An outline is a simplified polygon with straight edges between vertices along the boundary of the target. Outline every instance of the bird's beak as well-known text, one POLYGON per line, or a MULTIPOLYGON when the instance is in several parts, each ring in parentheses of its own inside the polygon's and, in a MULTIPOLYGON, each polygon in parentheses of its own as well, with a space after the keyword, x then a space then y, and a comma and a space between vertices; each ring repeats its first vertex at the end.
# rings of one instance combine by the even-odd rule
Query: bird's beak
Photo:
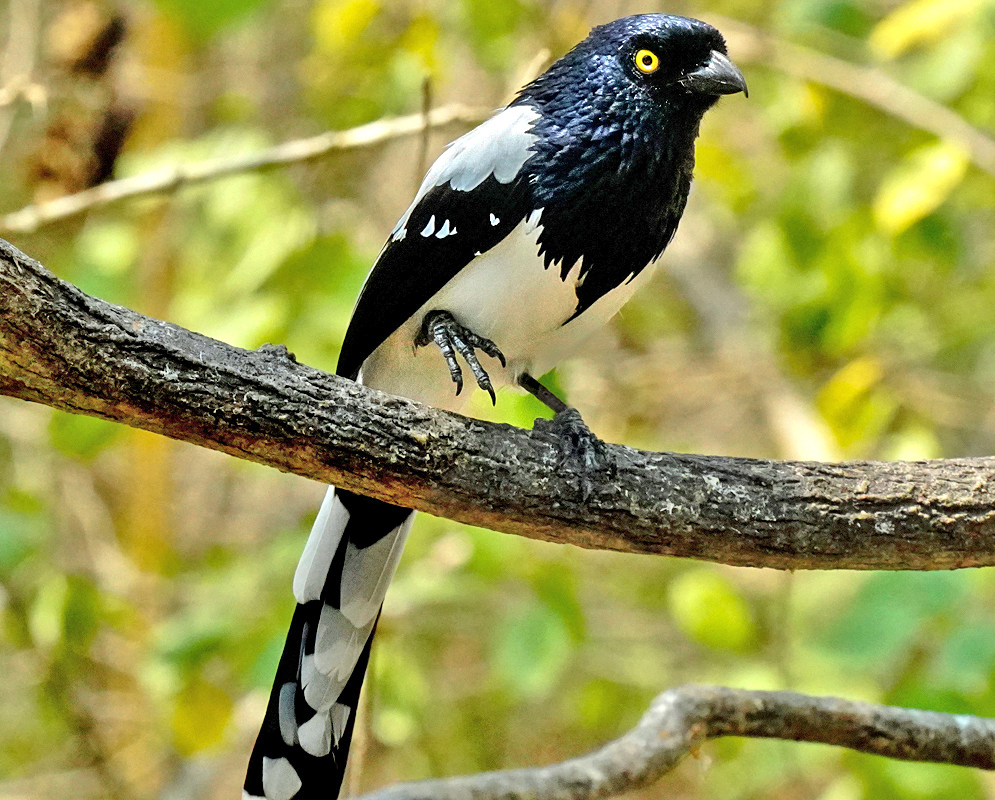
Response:
POLYGON ((748 98, 748 88, 744 77, 740 70, 732 63, 726 55, 716 50, 712 50, 708 63, 685 76, 678 82, 684 87, 690 91, 711 95, 722 95, 743 92, 748 98))

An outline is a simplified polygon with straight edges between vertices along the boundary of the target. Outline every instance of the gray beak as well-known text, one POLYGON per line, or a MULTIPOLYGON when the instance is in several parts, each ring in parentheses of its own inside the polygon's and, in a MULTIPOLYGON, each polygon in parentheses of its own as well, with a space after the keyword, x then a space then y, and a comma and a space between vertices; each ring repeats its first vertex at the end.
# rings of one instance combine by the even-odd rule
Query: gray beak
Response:
POLYGON ((677 82, 688 90, 709 95, 722 95, 743 92, 748 98, 748 91, 746 81, 740 70, 731 62, 727 56, 714 49, 707 64, 683 77, 677 82))

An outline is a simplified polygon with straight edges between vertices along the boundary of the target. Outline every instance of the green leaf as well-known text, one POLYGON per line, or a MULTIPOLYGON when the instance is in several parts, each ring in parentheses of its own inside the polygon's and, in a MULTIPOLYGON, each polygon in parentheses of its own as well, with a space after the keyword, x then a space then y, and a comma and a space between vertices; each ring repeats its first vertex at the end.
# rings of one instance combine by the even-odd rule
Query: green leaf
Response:
POLYGON ((200 0, 156 0, 156 4, 167 14, 180 22, 197 39, 206 40, 225 27, 245 17, 265 5, 271 4, 271 0, 211 0, 207 2, 200 0))
POLYGON ((694 569, 678 577, 670 586, 669 605, 671 616, 687 637, 710 648, 740 651, 748 649, 755 641, 757 633, 750 608, 735 586, 725 577, 710 569, 694 569))
POLYGON ((119 424, 94 417, 55 411, 52 416, 49 428, 51 442, 54 447, 65 455, 77 458, 83 461, 90 461, 111 444, 125 429, 119 424))
POLYGON ((497 631, 495 642, 494 667, 500 680, 512 693, 525 697, 536 697, 548 694, 555 685, 569 662, 573 649, 570 633, 561 616, 543 602, 533 601, 509 614, 497 631))

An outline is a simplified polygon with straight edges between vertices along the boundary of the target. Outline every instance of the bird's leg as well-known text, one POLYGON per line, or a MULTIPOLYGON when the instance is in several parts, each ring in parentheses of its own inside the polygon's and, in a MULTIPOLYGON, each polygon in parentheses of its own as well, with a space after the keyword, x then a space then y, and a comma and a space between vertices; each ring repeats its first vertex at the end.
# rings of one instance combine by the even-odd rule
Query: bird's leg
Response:
POLYGON ((567 410, 568 406, 550 390, 543 385, 536 379, 528 373, 522 373, 518 379, 519 386, 524 389, 535 397, 554 412, 554 414, 559 414, 567 410))
POLYGON ((460 394, 463 387, 462 370, 457 361, 456 354, 461 355, 472 371, 479 387, 490 395, 492 403, 496 404, 496 396, 490 377, 481 365, 476 354, 476 349, 480 349, 486 354, 499 360, 502 366, 506 366, 505 357, 493 341, 477 335, 457 322, 449 312, 442 310, 428 312, 423 321, 422 328, 414 342, 416 346, 424 346, 433 341, 441 352, 446 361, 452 379, 456 386, 456 395, 460 394))
POLYGON ((591 476, 595 473, 611 474, 613 468, 604 444, 587 426, 577 409, 569 406, 527 372, 518 377, 518 384, 556 413, 552 421, 536 420, 535 427, 548 432, 555 436, 559 444, 561 456, 558 466, 574 465, 579 473, 580 490, 585 500, 593 493, 594 485, 591 476))

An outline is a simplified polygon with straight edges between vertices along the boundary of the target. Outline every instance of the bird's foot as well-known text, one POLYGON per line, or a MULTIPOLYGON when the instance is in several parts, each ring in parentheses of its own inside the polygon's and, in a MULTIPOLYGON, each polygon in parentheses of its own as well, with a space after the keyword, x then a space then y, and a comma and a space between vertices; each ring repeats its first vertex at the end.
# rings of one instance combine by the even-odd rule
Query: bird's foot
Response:
POLYGON ((557 464, 558 471, 565 469, 576 475, 583 501, 589 500, 594 491, 597 481, 614 475, 615 465, 610 457, 605 443, 592 432, 582 418, 578 410, 572 407, 568 407, 556 414, 552 420, 536 419, 534 427, 556 439, 561 454, 557 464))
POLYGON ((458 323, 448 311, 437 310, 426 313, 421 331, 415 341, 415 346, 423 346, 433 342, 438 347, 446 361, 452 379, 456 386, 456 395, 460 394, 463 387, 463 379, 462 370, 456 358, 457 353, 462 356, 473 373, 478 386, 489 394, 493 404, 496 404, 496 396, 490 377, 479 361, 476 353, 477 349, 500 361, 502 367, 506 366, 505 358, 498 347, 489 339, 479 336, 458 323))

